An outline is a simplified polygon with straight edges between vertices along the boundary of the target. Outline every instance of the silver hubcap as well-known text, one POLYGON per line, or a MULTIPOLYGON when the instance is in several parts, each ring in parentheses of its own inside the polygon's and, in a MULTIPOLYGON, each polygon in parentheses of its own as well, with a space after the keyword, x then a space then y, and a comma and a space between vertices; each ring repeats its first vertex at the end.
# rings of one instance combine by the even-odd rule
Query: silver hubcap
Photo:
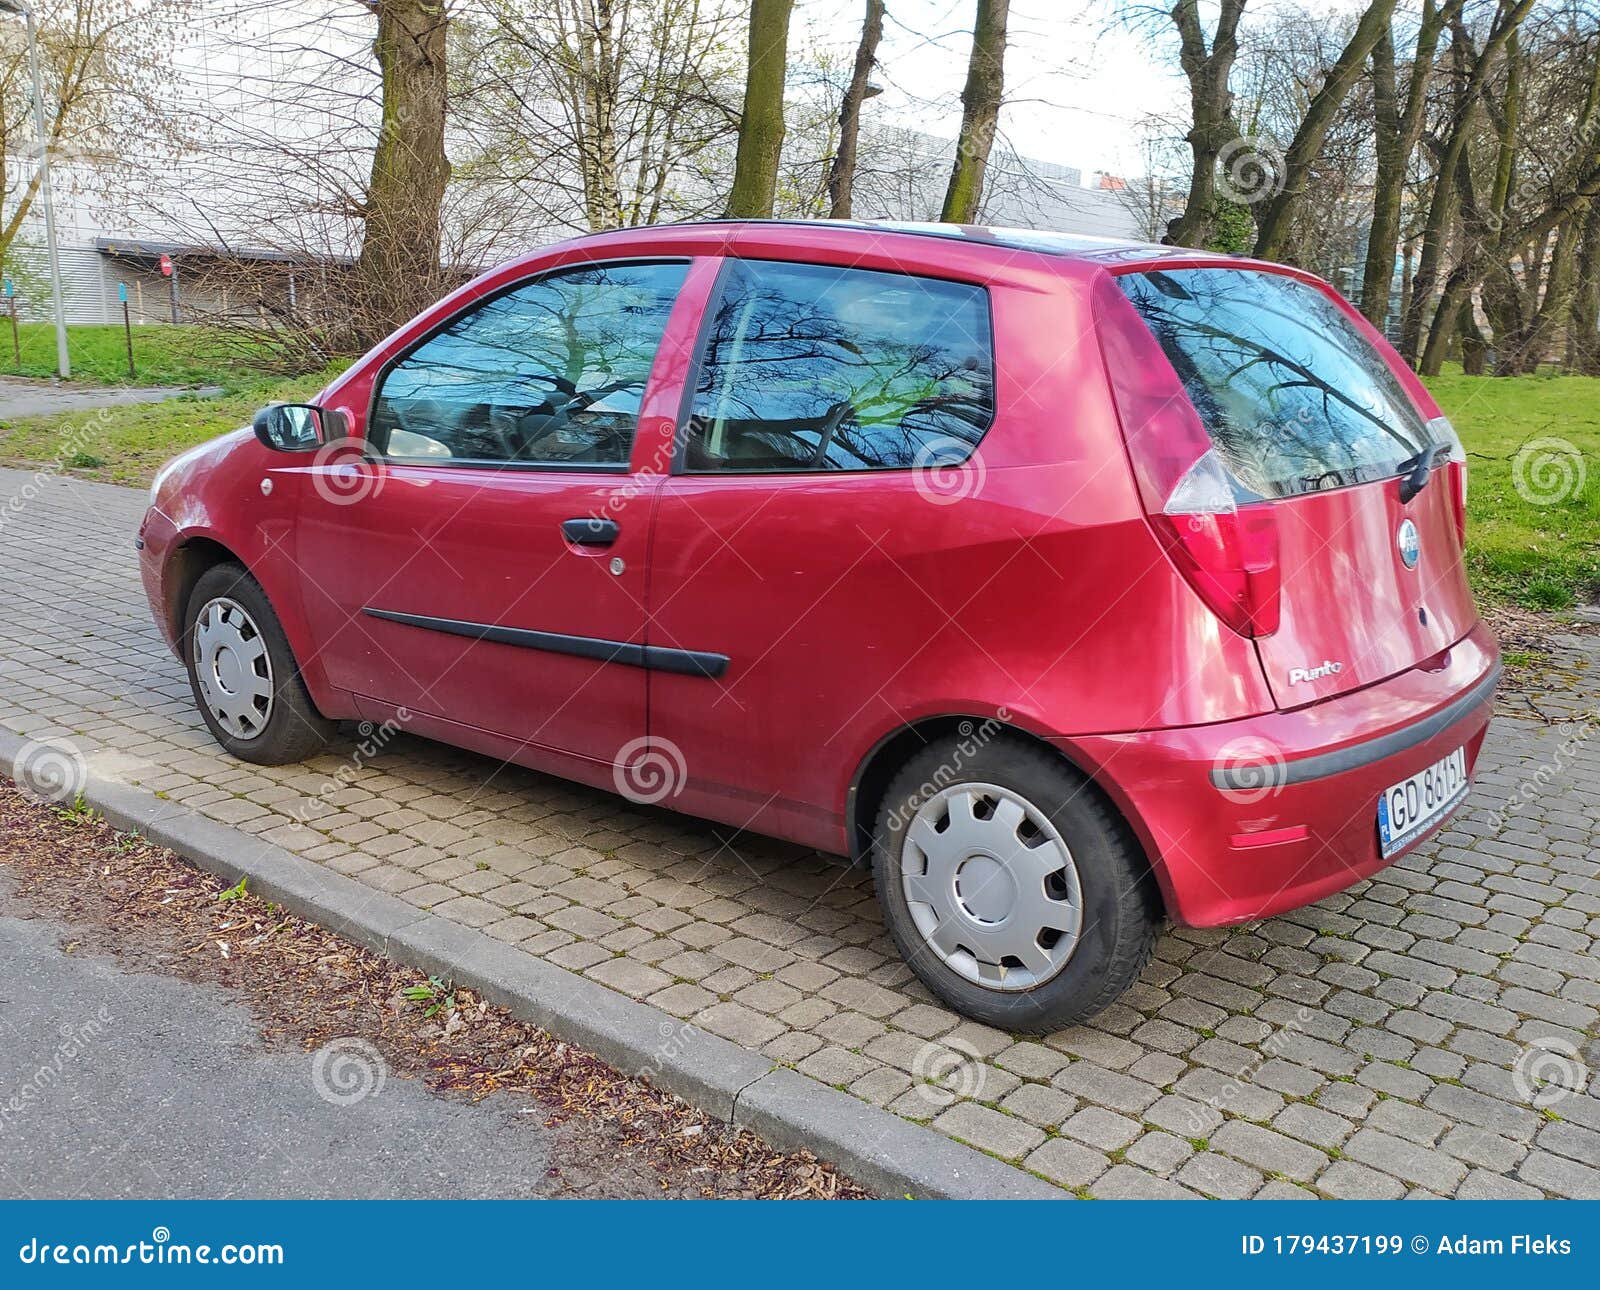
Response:
POLYGON ((908 826, 900 860, 903 890, 913 919, 930 950, 962 977, 993 990, 1018 991, 1036 987, 1061 971, 1077 946, 1082 922, 1082 901, 1078 875, 1068 847, 1045 815, 1019 794, 993 784, 966 784, 945 789, 921 805, 908 826))
POLYGON ((198 614, 194 627, 193 650, 195 673, 203 700, 218 723, 234 737, 246 741, 260 735, 271 717, 274 699, 271 660, 259 628, 241 605, 225 596, 210 600, 198 614))

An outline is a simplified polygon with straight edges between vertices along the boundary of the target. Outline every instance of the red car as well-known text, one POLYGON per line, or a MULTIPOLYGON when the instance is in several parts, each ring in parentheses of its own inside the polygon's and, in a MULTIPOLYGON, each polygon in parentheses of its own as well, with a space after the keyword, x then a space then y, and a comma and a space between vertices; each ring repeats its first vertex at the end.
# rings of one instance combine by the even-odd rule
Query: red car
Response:
POLYGON ((188 669, 202 719, 234 756, 273 765, 313 754, 344 719, 397 720, 414 733, 871 864, 894 941, 927 986, 959 1011, 1014 1032, 1046 1032, 1102 1010, 1137 978, 1161 923, 1234 925, 1316 901, 1374 874, 1441 825, 1461 803, 1487 728, 1499 662, 1463 575, 1466 461, 1450 424, 1377 332, 1326 284, 1290 268, 1205 253, 982 228, 765 222, 642 228, 567 241, 486 273, 395 333, 308 405, 267 408, 249 428, 189 451, 161 471, 141 534, 143 576, 157 622, 188 669))

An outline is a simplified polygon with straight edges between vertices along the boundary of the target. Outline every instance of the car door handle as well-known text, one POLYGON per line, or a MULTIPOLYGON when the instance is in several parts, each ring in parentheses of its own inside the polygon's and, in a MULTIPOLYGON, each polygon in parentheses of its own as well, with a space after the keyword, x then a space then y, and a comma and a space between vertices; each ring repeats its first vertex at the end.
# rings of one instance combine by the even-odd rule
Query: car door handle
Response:
POLYGON ((581 517, 565 520, 561 527, 564 538, 570 543, 587 546, 608 546, 615 542, 620 533, 620 527, 615 520, 593 517, 581 517))

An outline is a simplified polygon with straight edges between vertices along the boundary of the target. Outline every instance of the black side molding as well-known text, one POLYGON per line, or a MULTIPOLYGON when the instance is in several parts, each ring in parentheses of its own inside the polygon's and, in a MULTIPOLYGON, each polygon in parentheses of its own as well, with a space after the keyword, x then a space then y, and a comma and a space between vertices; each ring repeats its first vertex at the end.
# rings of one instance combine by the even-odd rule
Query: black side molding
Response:
POLYGON ((1411 725, 1378 738, 1335 751, 1279 763, 1272 762, 1213 768, 1209 777, 1218 790, 1258 792, 1321 779, 1377 762, 1424 742, 1457 722, 1491 697, 1503 670, 1498 659, 1488 674, 1466 692, 1441 709, 1411 725))
POLYGON ((603 639, 405 613, 367 606, 363 611, 366 615, 401 624, 469 638, 672 673, 710 678, 720 677, 730 664, 728 656, 715 653, 634 644, 603 639))

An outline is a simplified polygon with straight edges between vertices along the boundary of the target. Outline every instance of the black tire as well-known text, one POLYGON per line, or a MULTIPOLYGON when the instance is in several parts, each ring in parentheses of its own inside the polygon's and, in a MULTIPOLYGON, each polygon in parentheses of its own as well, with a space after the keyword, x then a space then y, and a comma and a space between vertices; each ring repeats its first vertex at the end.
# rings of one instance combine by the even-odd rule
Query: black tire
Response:
POLYGON ((875 825, 872 863, 877 892, 891 935, 904 959, 927 987, 959 1013, 1011 1033, 1044 1034, 1087 1020, 1110 1005, 1134 983, 1148 961, 1163 920, 1162 902, 1144 853, 1121 816, 1095 786, 1048 751, 1016 738, 999 737, 973 751, 971 739, 934 741, 912 758, 889 785, 875 825), (929 793, 965 783, 993 785, 1024 797, 1048 818, 1070 851, 1081 891, 1083 915, 1077 946, 1057 973, 1030 989, 1011 991, 989 988, 958 973, 926 942, 912 915, 901 880, 901 859, 907 828, 929 793))
POLYGON ((197 580, 184 609, 182 651, 196 706, 214 738, 231 756, 260 765, 279 765, 303 761, 321 751, 336 733, 336 724, 322 716, 311 699, 278 618, 261 587, 241 565, 229 562, 211 567, 197 580), (206 606, 221 597, 244 609, 265 647, 270 667, 270 704, 260 729, 246 737, 222 724, 207 701, 197 674, 196 621, 206 606))

